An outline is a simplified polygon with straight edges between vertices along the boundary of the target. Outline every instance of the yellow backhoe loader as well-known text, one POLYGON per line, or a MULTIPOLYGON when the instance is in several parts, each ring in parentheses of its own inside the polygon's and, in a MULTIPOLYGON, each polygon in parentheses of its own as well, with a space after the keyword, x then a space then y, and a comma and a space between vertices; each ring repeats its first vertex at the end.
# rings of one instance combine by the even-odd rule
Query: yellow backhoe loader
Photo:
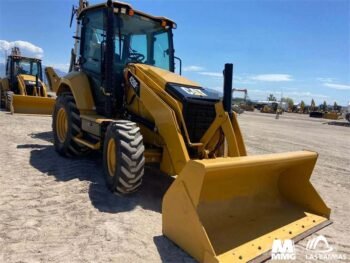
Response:
POLYGON ((25 57, 21 55, 19 48, 13 48, 10 56, 8 56, 6 64, 6 77, 0 80, 0 105, 8 110, 12 113, 46 114, 52 114, 55 101, 55 98, 49 97, 47 88, 42 79, 42 67, 40 59, 25 57))
MULTIPOLYGON (((237 107, 243 111, 255 111, 254 104, 249 98, 247 89, 239 89, 233 88, 232 92, 233 94, 239 92, 244 93, 244 97, 242 99, 233 97, 233 107, 237 107)), ((239 113, 241 112, 236 112, 239 113)))
POLYGON ((283 114, 283 110, 280 107, 278 102, 269 102, 269 103, 263 106, 260 111, 262 113, 279 114, 283 114))
POLYGON ((135 10, 128 4, 110 1, 90 7, 86 1, 80 1, 79 8, 72 10, 77 16, 77 26, 71 71, 58 81, 57 98, 53 114, 54 147, 61 156, 71 157, 86 154, 92 150, 101 150, 103 154, 103 166, 107 185, 110 190, 122 194, 131 194, 141 187, 145 164, 156 164, 163 173, 177 178, 165 194, 162 207, 163 233, 197 260, 203 262, 233 262, 262 261, 268 258, 274 239, 292 239, 297 241, 329 224, 330 210, 309 181, 317 158, 317 153, 308 151, 248 156, 236 117, 231 108, 233 65, 226 63, 224 73, 224 94, 223 99, 216 93, 203 88, 198 84, 175 73, 173 34, 176 24, 165 17, 157 17, 135 10))

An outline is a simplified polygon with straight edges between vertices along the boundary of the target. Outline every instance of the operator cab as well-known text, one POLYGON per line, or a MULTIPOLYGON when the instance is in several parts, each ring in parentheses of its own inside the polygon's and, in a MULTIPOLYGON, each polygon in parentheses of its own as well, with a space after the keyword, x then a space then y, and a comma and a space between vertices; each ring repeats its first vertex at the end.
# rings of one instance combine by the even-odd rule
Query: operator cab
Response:
MULTIPOLYGON (((39 80, 42 80, 42 71, 41 60, 39 59, 31 58, 15 55, 11 55, 7 57, 6 70, 6 76, 9 80, 10 88, 16 95, 18 92, 18 81, 17 76, 21 74, 26 75, 30 75, 36 77, 37 75, 39 80)), ((25 81, 26 86, 36 85, 35 84, 35 82, 31 83, 32 82, 25 81)))
POLYGON ((78 27, 81 23, 80 52, 76 50, 76 54, 80 54, 79 65, 85 73, 86 72, 92 84, 97 112, 103 115, 105 104, 105 92, 102 88, 104 84, 106 74, 106 56, 110 56, 108 59, 113 61, 113 71, 114 87, 112 91, 118 90, 114 97, 116 98, 116 103, 120 105, 122 102, 122 88, 117 88, 123 85, 123 73, 124 69, 128 63, 142 63, 160 68, 174 73, 174 54, 172 33, 172 29, 176 27, 176 24, 170 20, 163 17, 154 17, 132 9, 129 5, 117 2, 113 2, 113 19, 107 19, 107 9, 105 4, 96 5, 83 9, 78 18, 78 27), (108 30, 113 31, 113 52, 108 52, 107 39, 108 30))

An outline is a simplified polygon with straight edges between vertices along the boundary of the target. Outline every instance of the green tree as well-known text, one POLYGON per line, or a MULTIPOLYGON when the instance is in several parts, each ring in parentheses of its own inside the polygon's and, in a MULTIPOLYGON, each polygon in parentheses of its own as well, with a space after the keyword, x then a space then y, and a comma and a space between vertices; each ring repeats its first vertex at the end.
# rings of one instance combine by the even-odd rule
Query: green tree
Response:
POLYGON ((336 112, 338 109, 338 105, 336 101, 335 100, 333 108, 336 112))
POLYGON ((270 94, 267 99, 269 101, 277 101, 276 97, 272 94, 270 94))
POLYGON ((300 109, 302 113, 304 113, 305 105, 304 101, 302 100, 300 104, 300 109))
POLYGON ((328 109, 327 103, 325 100, 323 103, 322 109, 323 107, 323 111, 327 111, 328 109))
POLYGON ((312 99, 311 104, 311 110, 314 111, 316 107, 316 105, 314 99, 312 99))

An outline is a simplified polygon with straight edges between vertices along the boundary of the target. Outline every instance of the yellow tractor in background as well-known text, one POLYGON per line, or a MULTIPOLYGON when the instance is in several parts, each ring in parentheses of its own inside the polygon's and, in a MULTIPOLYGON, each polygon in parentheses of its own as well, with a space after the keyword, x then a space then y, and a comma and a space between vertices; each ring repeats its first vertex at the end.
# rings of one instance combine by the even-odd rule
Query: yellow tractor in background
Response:
POLYGON ((145 164, 157 165, 162 172, 176 178, 164 196, 162 205, 163 233, 197 260, 203 262, 244 262, 252 260, 262 261, 268 258, 274 239, 292 239, 297 241, 329 224, 330 210, 309 181, 317 159, 317 152, 303 151, 253 156, 248 156, 236 116, 232 111, 232 84, 233 64, 226 64, 224 72, 224 94, 223 99, 216 93, 203 88, 198 84, 175 73, 175 55, 173 43, 173 30, 177 25, 167 18, 154 16, 135 10, 128 4, 110 1, 92 6, 81 0, 78 8, 73 10, 77 17, 77 26, 74 50, 71 61, 71 72, 57 81, 57 98, 53 114, 54 145, 57 152, 66 157, 84 155, 93 150, 102 150, 104 172, 107 185, 111 191, 121 194, 131 194, 141 187, 145 164))
POLYGON ((272 101, 270 102, 269 102, 261 108, 260 112, 262 113, 279 114, 283 114, 283 110, 280 107, 278 102, 272 101))
MULTIPOLYGON (((239 89, 233 88, 232 92, 233 96, 236 91, 236 93, 239 92, 244 93, 244 97, 242 98, 236 97, 238 98, 233 97, 233 107, 234 109, 237 108, 242 110, 243 111, 255 111, 254 104, 249 98, 247 89, 239 89)), ((233 110, 238 113, 240 113, 239 111, 233 110)))
POLYGON ((26 57, 22 56, 19 48, 15 47, 11 50, 11 55, 7 57, 6 66, 6 77, 0 80, 0 104, 2 108, 5 108, 12 113, 46 114, 52 114, 55 101, 54 95, 49 95, 48 90, 42 78, 42 65, 40 59, 26 57))

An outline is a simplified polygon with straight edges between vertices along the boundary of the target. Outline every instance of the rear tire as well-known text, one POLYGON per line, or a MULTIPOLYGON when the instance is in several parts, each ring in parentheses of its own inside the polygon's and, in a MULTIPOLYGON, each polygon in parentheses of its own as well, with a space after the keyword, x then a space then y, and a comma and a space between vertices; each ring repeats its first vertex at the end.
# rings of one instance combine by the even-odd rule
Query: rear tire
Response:
POLYGON ((5 100, 4 91, 2 89, 1 78, 0 81, 0 109, 5 108, 5 100))
POLYGON ((129 194, 136 191, 141 185, 144 172, 144 163, 145 165, 143 138, 137 125, 131 121, 120 120, 109 124, 104 141, 103 160, 104 172, 108 188, 113 192, 116 192, 122 194, 129 194))
POLYGON ((13 97, 14 93, 15 92, 9 91, 6 92, 5 104, 6 110, 8 110, 12 115, 14 112, 13 101, 13 97))
POLYGON ((71 157, 84 155, 91 150, 85 146, 79 144, 75 142, 73 138, 81 134, 81 124, 80 113, 76 105, 74 98, 71 93, 63 93, 57 97, 54 109, 52 127, 53 127, 54 141, 55 150, 61 155, 67 157, 71 157))

